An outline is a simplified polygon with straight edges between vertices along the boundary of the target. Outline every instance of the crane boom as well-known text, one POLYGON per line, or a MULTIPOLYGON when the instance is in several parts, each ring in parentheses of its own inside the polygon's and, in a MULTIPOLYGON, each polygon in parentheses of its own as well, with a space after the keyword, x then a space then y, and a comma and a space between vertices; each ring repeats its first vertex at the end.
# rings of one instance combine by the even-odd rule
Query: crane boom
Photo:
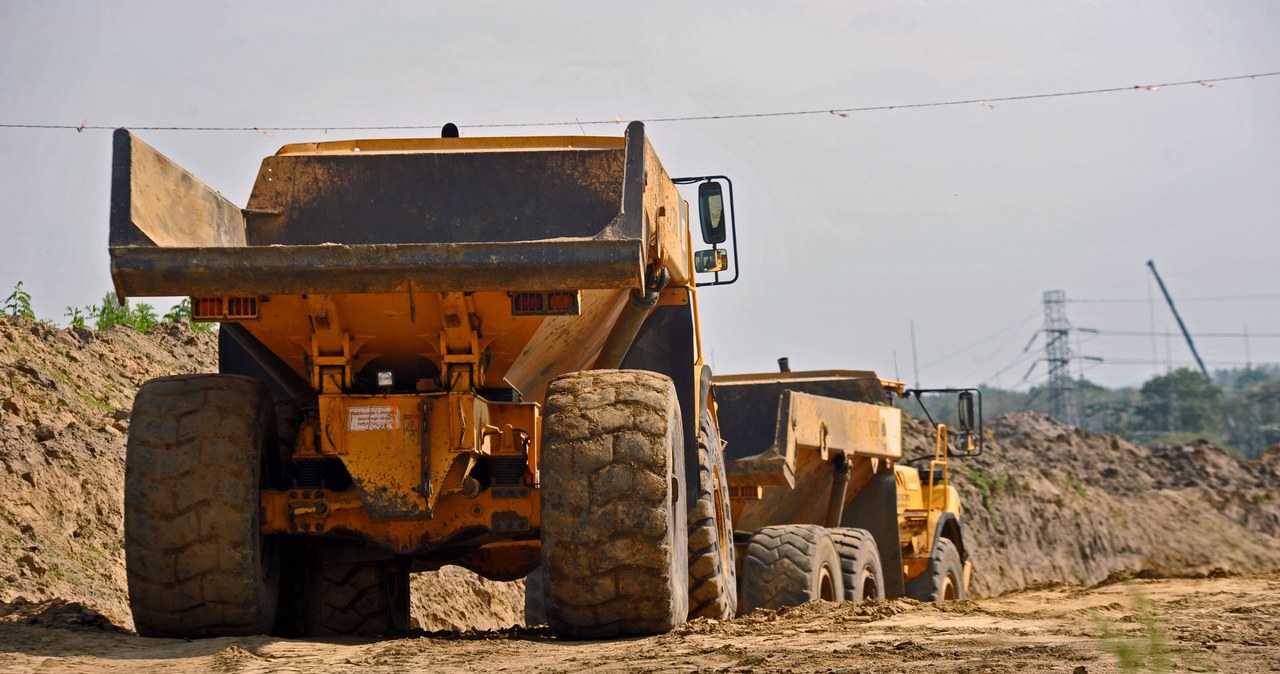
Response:
POLYGON ((1148 260, 1146 264, 1150 269, 1187 343, 1192 354, 1205 378, 1211 382, 1212 380, 1203 361, 1198 353, 1194 344, 1192 338, 1174 304, 1173 300, 1155 267, 1153 260, 1148 260))

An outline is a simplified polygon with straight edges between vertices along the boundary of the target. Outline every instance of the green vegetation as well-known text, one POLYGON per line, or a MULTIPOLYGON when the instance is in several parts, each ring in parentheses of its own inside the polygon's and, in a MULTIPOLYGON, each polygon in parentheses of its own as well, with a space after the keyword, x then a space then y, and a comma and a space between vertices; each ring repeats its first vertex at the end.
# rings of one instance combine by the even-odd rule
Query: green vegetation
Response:
POLYGON ((212 330, 215 324, 208 322, 194 322, 190 298, 185 298, 178 304, 173 307, 166 313, 162 319, 163 322, 183 323, 189 323, 195 331, 207 331, 212 330))
POLYGON ((103 298, 100 304, 95 307, 86 307, 86 311, 95 319, 95 330, 101 330, 118 325, 130 327, 140 332, 144 332, 158 324, 159 319, 152 305, 145 303, 139 303, 131 308, 128 302, 120 302, 115 294, 108 292, 103 298))
MULTIPOLYGON (((1198 371, 1183 368, 1153 377, 1138 387, 1109 389, 1082 379, 1075 384, 1082 429, 1111 433, 1143 445, 1185 444, 1205 439, 1242 457, 1257 457, 1270 446, 1280 443, 1280 367, 1273 365, 1217 370, 1211 383, 1198 371)), ((1026 392, 992 389, 983 389, 984 416, 989 419, 1007 413, 1027 410, 1049 413, 1049 391, 1043 387, 1035 387, 1026 392)), ((931 405, 930 410, 936 419, 950 424, 955 415, 950 405, 931 405)))
POLYGON ((3 307, 0 308, 4 315, 12 317, 19 316, 34 319, 35 316, 31 306, 31 296, 23 287, 23 282, 19 281, 16 285, 13 291, 4 301, 3 307))
POLYGON ((979 469, 962 464, 951 464, 962 472, 980 493, 982 506, 988 513, 993 514, 992 504, 993 498, 1007 487, 1009 477, 1007 473, 1002 472, 993 476, 987 474, 979 469))
MULTIPOLYGON (((185 298, 161 317, 151 304, 141 302, 131 306, 127 301, 121 302, 114 293, 108 291, 98 305, 67 306, 64 315, 69 326, 81 329, 103 330, 118 325, 128 327, 142 333, 161 323, 188 323, 195 331, 208 331, 214 329, 215 323, 196 323, 192 321, 190 298, 185 298)), ((0 307, 0 316, 21 317, 36 319, 31 303, 32 297, 23 287, 23 282, 19 281, 12 292, 0 307)))
POLYGON ((1068 476, 1065 482, 1066 486, 1072 489, 1081 497, 1087 499, 1088 497, 1085 487, 1081 482, 1073 477, 1068 476))

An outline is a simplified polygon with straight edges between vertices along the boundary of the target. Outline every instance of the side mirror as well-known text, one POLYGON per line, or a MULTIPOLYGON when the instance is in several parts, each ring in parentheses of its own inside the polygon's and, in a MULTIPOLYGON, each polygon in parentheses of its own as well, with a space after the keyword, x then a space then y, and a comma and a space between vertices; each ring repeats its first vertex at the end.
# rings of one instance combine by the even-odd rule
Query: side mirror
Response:
POLYGON ((706 250, 694 251, 694 263, 695 271, 699 273, 704 273, 721 272, 728 269, 728 256, 726 251, 721 249, 710 249, 706 250))
POLYGON ((975 429, 975 420, 974 397, 973 392, 965 391, 959 394, 958 425, 962 432, 967 434, 975 429))
POLYGON ((699 185, 699 207, 702 235, 705 242, 714 246, 725 242, 727 238, 726 215, 722 187, 719 182, 709 181, 699 185))

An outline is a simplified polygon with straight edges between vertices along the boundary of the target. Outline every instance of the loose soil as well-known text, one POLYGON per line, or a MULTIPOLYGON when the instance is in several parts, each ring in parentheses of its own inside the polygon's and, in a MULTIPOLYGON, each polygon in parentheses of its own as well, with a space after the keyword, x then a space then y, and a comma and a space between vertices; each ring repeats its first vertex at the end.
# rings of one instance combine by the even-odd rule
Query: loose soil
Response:
POLYGON ((146 639, 115 631, 83 607, 64 604, 18 609, 0 627, 0 672, 52 671, 133 672, 357 672, 377 674, 411 671, 454 672, 803 672, 1000 673, 1055 672, 1082 674, 1145 671, 1257 673, 1280 670, 1280 574, 1251 577, 1136 580, 1090 588, 1051 584, 990 599, 933 605, 906 599, 840 605, 813 603, 779 613, 764 610, 724 623, 701 618, 664 636, 596 642, 571 642, 554 639, 545 629, 518 628, 486 633, 417 633, 394 639, 301 641, 263 637, 186 640, 146 639))
MULTIPOLYGON (((1207 443, 1149 448, 1063 426, 1040 414, 1015 414, 991 422, 986 454, 960 462, 952 471, 965 505, 966 542, 974 565, 972 596, 989 598, 935 607, 903 599, 862 605, 811 605, 778 614, 757 613, 726 622, 697 621, 661 637, 600 643, 561 643, 542 630, 521 628, 523 584, 490 582, 455 567, 413 578, 413 616, 424 631, 394 640, 317 642, 254 638, 191 642, 142 639, 132 635, 121 549, 123 460, 132 396, 142 381, 167 374, 214 371, 217 339, 181 325, 163 325, 144 335, 120 327, 98 332, 54 328, 31 320, 0 318, 0 653, 0 671, 61 670, 137 671, 398 670, 407 668, 578 671, 1070 671, 1122 672, 1122 661, 1169 671, 1280 671, 1280 541, 1280 448, 1246 463, 1207 443)), ((928 427, 912 421, 907 430, 909 455, 929 449, 928 427)))

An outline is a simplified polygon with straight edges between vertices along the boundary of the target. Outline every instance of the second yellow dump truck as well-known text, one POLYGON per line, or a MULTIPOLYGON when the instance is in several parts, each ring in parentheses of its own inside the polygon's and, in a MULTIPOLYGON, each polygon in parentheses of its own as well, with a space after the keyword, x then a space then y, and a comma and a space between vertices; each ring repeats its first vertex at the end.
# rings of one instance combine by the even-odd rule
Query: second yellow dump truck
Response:
POLYGON ((980 394, 974 390, 907 390, 904 384, 863 371, 786 372, 715 377, 713 391, 725 448, 739 564, 739 611, 790 606, 813 600, 840 601, 906 596, 928 601, 964 599, 971 571, 962 524, 962 510, 958 493, 949 481, 949 460, 953 453, 972 454, 981 449, 980 394), (903 411, 892 405, 895 398, 945 393, 958 396, 960 432, 953 444, 944 425, 935 426, 934 452, 912 459, 903 456, 903 411))
POLYGON ((926 481, 901 467, 900 420, 882 398, 886 383, 865 374, 833 373, 830 387, 809 390, 817 376, 713 377, 703 358, 697 310, 701 289, 737 280, 731 182, 722 176, 669 178, 639 122, 621 137, 467 138, 342 141, 288 145, 262 162, 247 206, 234 205, 123 128, 114 135, 110 246, 113 279, 119 296, 188 296, 194 320, 219 323, 219 373, 150 380, 136 394, 126 458, 125 546, 130 602, 137 631, 146 636, 204 637, 271 632, 287 635, 375 635, 408 628, 408 574, 453 563, 495 580, 536 575, 531 598, 556 634, 575 638, 662 633, 693 616, 727 618, 756 606, 910 592, 927 575, 946 577, 938 598, 961 596, 964 580, 951 563, 964 557, 958 502, 946 481, 944 449, 926 481), (694 250, 690 209, 678 184, 696 184, 699 228, 709 248, 694 250), (794 567, 817 578, 812 592, 793 586, 794 567))

